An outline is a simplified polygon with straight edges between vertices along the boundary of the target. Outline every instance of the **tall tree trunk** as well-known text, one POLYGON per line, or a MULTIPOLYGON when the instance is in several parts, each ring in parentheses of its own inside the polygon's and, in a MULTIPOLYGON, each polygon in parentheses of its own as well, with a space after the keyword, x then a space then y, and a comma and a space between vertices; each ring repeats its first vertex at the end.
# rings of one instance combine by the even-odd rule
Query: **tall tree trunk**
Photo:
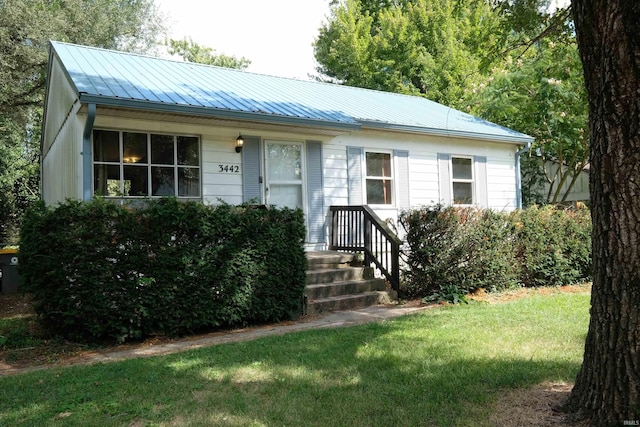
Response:
POLYGON ((592 206, 593 232, 593 284, 591 302, 591 319, 586 340, 583 363, 567 405, 568 409, 591 418, 592 425, 633 424, 640 421, 640 2, 636 0, 573 0, 572 4, 589 101, 589 116, 591 155, 590 187, 592 206))

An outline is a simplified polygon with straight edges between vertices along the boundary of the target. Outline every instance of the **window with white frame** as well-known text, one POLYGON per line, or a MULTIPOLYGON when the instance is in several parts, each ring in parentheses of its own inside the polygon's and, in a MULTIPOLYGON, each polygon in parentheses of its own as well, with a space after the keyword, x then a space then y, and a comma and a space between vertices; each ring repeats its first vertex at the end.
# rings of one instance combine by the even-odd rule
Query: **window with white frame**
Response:
POLYGON ((460 157, 452 156, 451 160, 452 168, 452 184, 453 204, 460 205, 470 205, 474 203, 474 193, 473 189, 474 185, 473 160, 471 157, 460 157))
POLYGON ((392 193, 393 185, 392 157, 391 153, 377 152, 366 152, 365 158, 366 166, 366 200, 367 204, 378 205, 391 205, 393 201, 392 193))
POLYGON ((199 137, 176 135, 133 132, 109 130, 93 130, 93 167, 94 195, 106 197, 150 197, 173 196, 181 198, 200 198, 200 144, 199 137))

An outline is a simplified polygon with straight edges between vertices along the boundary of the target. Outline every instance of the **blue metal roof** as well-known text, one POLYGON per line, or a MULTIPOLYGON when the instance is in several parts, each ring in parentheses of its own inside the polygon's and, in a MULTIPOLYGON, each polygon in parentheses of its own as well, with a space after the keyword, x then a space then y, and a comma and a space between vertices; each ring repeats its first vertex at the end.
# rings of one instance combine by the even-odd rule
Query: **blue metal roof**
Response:
POLYGON ((531 137, 423 98, 339 85, 256 74, 243 71, 164 59, 52 41, 52 53, 59 58, 81 101, 103 105, 207 116, 225 119, 349 129, 372 128, 428 134, 451 135, 521 144, 533 141, 531 137))

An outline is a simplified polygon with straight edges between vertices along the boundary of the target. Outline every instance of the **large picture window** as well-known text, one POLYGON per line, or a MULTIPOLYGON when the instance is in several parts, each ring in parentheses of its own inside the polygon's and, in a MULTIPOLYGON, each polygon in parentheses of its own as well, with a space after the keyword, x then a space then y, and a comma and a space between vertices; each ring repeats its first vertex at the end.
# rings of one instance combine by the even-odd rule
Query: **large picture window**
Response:
POLYGON ((93 130, 94 195, 106 197, 149 197, 176 196, 182 198, 200 198, 200 150, 198 137, 177 135, 159 134, 106 130, 93 130))
POLYGON ((458 157, 452 156, 451 160, 452 166, 452 181, 453 203, 457 205, 472 205, 474 201, 473 186, 474 188, 473 159, 469 157, 458 157))
POLYGON ((391 205, 393 202, 392 194, 393 184, 392 161, 391 153, 371 152, 366 152, 366 198, 367 204, 378 205, 391 205))

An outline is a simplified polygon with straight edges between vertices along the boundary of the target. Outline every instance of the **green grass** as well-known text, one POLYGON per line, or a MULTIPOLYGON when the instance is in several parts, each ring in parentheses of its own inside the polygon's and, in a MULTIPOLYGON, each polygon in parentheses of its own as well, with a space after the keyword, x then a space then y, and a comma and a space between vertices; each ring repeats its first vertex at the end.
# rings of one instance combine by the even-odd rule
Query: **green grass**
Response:
POLYGON ((345 426, 486 425, 495 398, 508 389, 533 385, 545 381, 573 381, 579 367, 587 329, 589 297, 584 294, 557 294, 549 296, 535 296, 503 304, 474 304, 439 308, 385 322, 346 328, 309 331, 265 338, 250 342, 220 345, 173 355, 82 367, 60 368, 0 378, 0 425, 23 426, 211 426, 345 426))

